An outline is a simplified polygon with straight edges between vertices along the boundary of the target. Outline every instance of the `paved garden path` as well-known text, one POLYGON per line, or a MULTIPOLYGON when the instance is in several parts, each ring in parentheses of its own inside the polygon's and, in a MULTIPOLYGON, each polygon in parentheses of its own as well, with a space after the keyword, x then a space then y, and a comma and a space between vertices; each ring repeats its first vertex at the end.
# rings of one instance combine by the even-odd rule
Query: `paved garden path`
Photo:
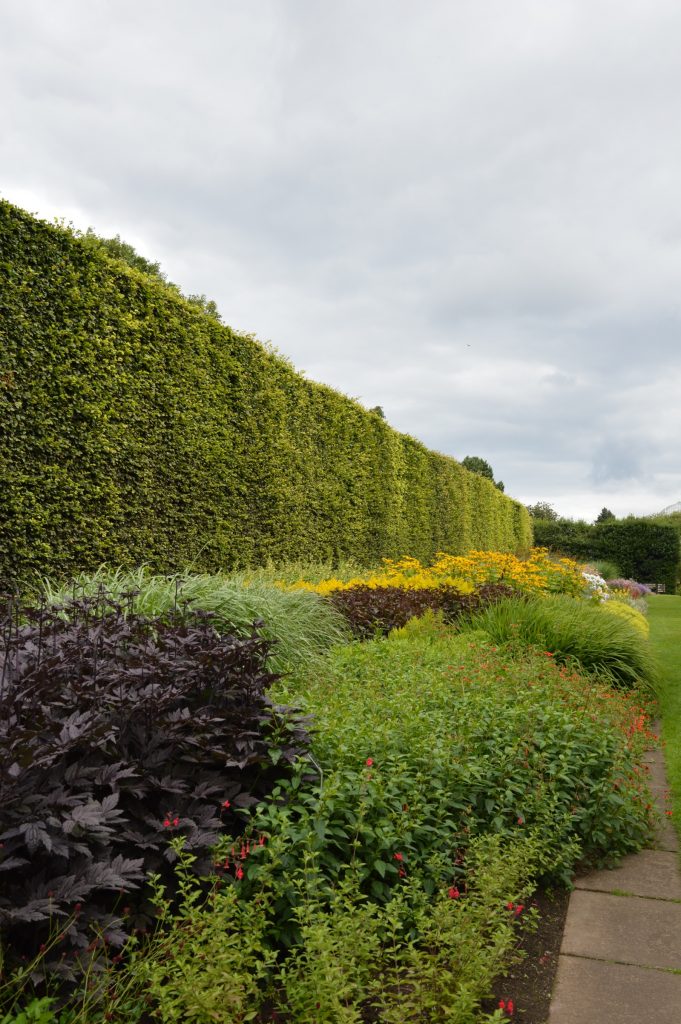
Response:
POLYGON ((663 752, 656 750, 646 755, 652 792, 662 813, 662 823, 653 848, 628 857, 615 869, 594 872, 579 879, 570 898, 548 1024, 681 1024, 681 880, 677 836, 664 812, 668 805, 663 752))

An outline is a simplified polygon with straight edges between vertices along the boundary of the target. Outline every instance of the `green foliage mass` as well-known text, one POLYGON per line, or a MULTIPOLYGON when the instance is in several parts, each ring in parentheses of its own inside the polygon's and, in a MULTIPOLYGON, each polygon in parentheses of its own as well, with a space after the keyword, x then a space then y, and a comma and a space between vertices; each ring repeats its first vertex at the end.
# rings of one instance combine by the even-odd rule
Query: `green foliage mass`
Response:
POLYGON ((469 628, 483 631, 497 644, 511 643, 525 647, 529 645, 550 653, 560 663, 577 663, 585 672, 595 672, 610 680, 618 687, 631 688, 637 685, 654 687, 659 677, 658 669, 646 637, 626 618, 614 618, 607 608, 565 595, 553 595, 549 597, 535 597, 524 600, 506 599, 473 614, 469 621, 469 628))
POLYGON ((287 362, 248 336, 236 334, 148 273, 135 270, 100 247, 2 202, 0 208, 0 482, 4 504, 0 525, 0 582, 15 586, 36 571, 56 575, 95 569, 102 563, 127 566, 146 563, 163 573, 191 566, 202 571, 296 559, 354 559, 365 566, 407 552, 425 561, 439 550, 461 552, 471 547, 518 551, 532 543, 527 510, 454 461, 391 429, 383 419, 329 388, 303 379, 287 362))
POLYGON ((536 504, 527 506, 529 512, 533 519, 539 519, 555 521, 559 518, 558 514, 550 503, 542 501, 538 501, 536 504))
POLYGON ((674 592, 679 573, 680 545, 679 531, 674 526, 644 518, 631 517, 621 520, 610 520, 592 525, 585 522, 562 519, 556 521, 534 520, 535 544, 580 559, 605 559, 616 564, 623 576, 645 583, 664 583, 668 592, 674 592))
POLYGON ((498 489, 503 492, 505 490, 503 481, 494 481, 494 473, 490 464, 484 459, 478 456, 466 456, 462 461, 462 465, 467 469, 493 482, 498 489))

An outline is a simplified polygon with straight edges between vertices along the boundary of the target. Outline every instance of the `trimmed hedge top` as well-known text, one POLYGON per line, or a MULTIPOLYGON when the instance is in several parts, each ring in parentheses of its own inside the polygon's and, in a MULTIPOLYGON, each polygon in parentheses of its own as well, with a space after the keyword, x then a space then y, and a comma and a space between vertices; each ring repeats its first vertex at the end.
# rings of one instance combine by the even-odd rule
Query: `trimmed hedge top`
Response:
POLYGON ((439 550, 461 552, 471 547, 517 550, 531 546, 531 527, 527 509, 454 461, 391 429, 380 417, 327 387, 306 380, 287 363, 249 337, 235 334, 157 281, 113 259, 63 229, 42 222, 0 200, 0 488, 0 583, 15 586, 36 571, 57 576, 92 569, 104 562, 123 565, 146 563, 158 570, 214 570, 288 559, 352 558, 365 565, 406 552, 427 560, 439 550))

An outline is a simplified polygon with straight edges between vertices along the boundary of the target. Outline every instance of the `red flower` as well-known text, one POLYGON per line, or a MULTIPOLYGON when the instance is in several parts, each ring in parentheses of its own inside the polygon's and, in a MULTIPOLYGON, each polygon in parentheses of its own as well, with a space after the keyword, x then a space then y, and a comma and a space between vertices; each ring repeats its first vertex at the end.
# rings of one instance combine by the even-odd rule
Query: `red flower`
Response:
POLYGON ((523 825, 524 823, 524 818, 521 816, 519 816, 517 820, 518 825, 523 825))
POLYGON ((179 818, 177 817, 176 816, 173 820, 173 824, 174 826, 178 826, 179 824, 179 818))
POLYGON ((367 767, 372 767, 374 763, 372 758, 367 758, 365 763, 367 767))
POLYGON ((244 877, 244 873, 242 868, 239 866, 237 869, 235 874, 237 879, 240 880, 244 877))
POLYGON ((457 887, 449 887, 448 894, 449 898, 454 900, 460 898, 460 892, 457 887))
POLYGON ((396 861, 402 862, 403 860, 403 854, 400 852, 396 852, 393 856, 396 861))
POLYGON ((406 871, 402 868, 400 868, 398 872, 398 876, 401 877, 405 877, 406 875, 406 871))
POLYGON ((164 827, 168 828, 168 826, 169 828, 171 823, 169 819, 169 818, 166 818, 163 823, 164 827))
POLYGON ((506 909, 510 911, 514 910, 514 903, 509 901, 506 905, 506 909))
POLYGON ((222 806, 223 808, 228 809, 231 805, 230 801, 228 799, 224 801, 223 800, 222 806))

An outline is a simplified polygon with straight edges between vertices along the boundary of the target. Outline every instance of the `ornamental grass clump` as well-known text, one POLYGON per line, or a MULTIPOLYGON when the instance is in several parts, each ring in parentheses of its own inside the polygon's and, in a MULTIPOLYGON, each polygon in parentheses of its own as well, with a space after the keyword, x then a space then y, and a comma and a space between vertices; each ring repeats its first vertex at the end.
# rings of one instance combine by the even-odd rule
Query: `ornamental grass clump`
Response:
POLYGON ((598 674, 610 680, 615 687, 631 688, 640 685, 654 691, 658 680, 658 668, 651 649, 641 629, 625 618, 608 611, 606 606, 597 605, 562 595, 549 598, 531 598, 521 602, 511 599, 503 600, 470 616, 465 628, 484 631, 495 644, 514 644, 518 646, 531 646, 550 653, 560 663, 576 663, 585 671, 598 674))
POLYGON ((251 635, 253 621, 260 620, 259 633, 268 640, 277 642, 269 647, 269 665, 274 672, 288 671, 323 653, 348 635, 344 618, 316 594, 297 589, 284 590, 258 575, 234 574, 199 574, 187 571, 173 575, 152 574, 145 566, 133 571, 113 570, 102 567, 97 573, 80 575, 68 584, 56 587, 44 580, 44 593, 49 603, 59 603, 73 596, 95 596, 101 588, 117 599, 121 599, 137 613, 151 617, 164 615, 177 609, 211 612, 214 628, 220 632, 245 636, 251 635))

